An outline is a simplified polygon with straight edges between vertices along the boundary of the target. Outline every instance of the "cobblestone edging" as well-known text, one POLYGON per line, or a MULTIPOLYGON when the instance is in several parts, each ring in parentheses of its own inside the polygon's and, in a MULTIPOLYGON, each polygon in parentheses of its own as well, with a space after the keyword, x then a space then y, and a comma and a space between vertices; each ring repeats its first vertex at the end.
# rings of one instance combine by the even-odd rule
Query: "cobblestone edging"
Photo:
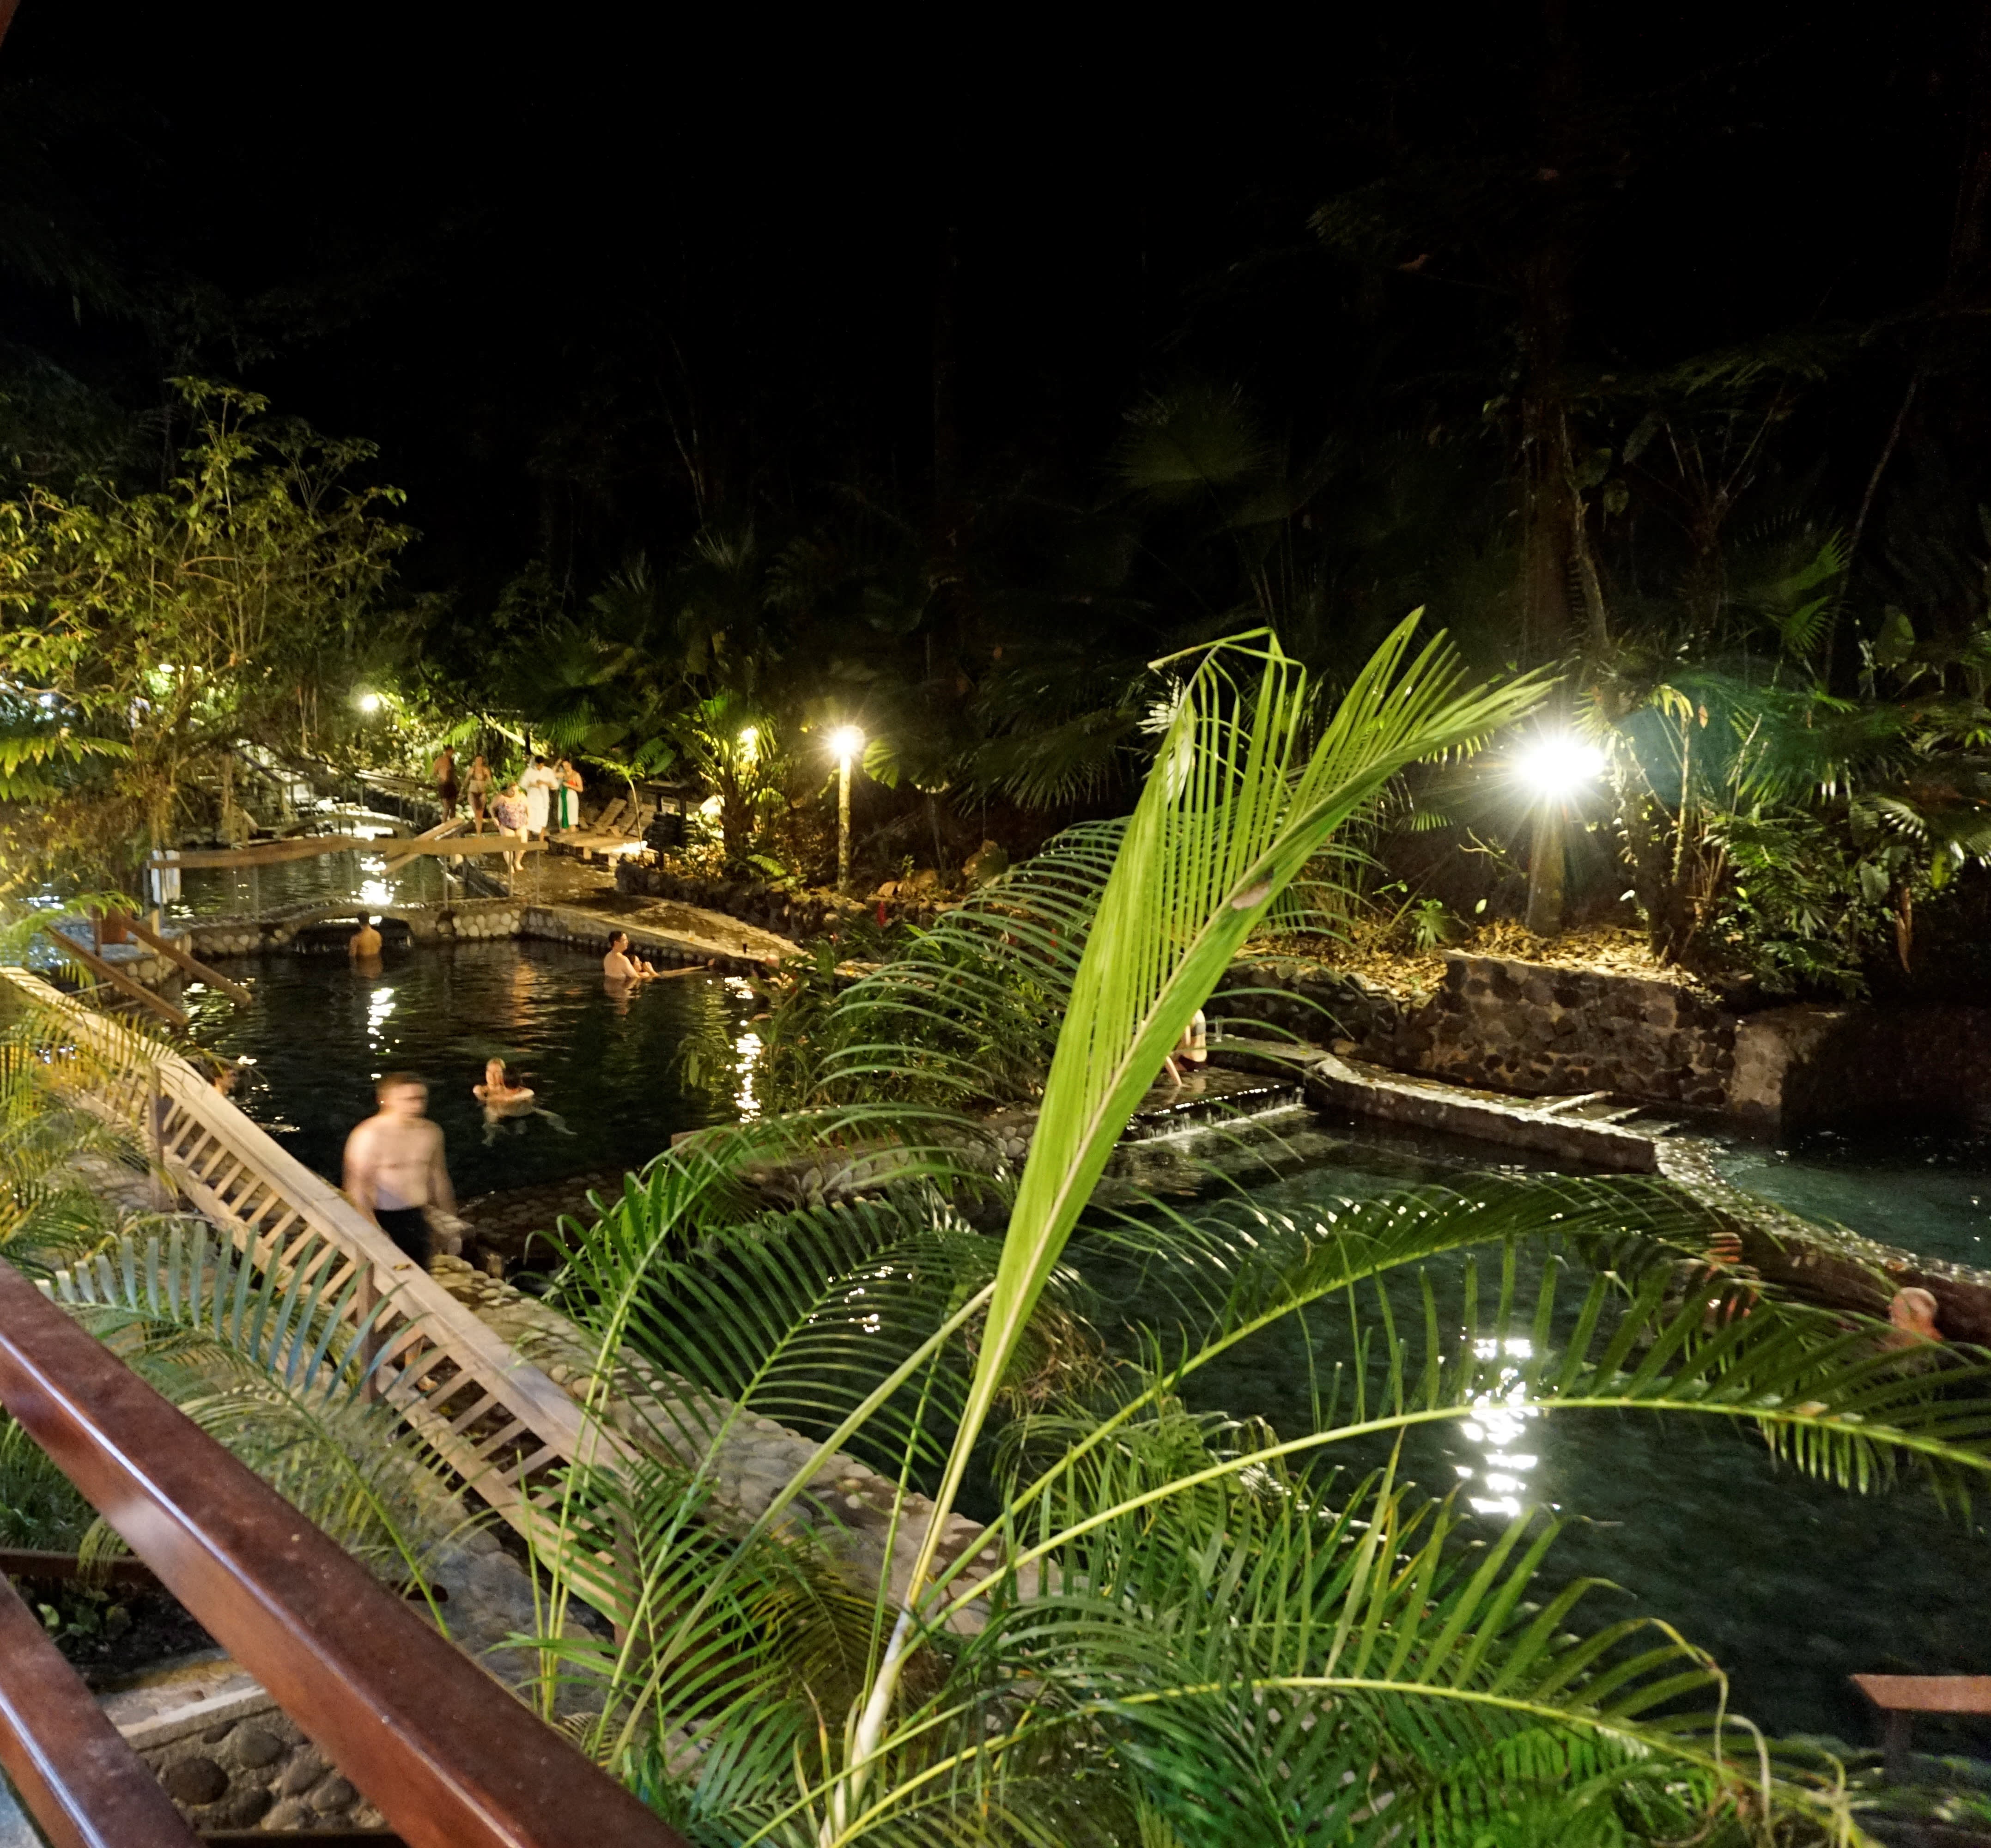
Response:
MULTIPOLYGON (((195 1828, 206 1831, 257 1828, 268 1831, 383 1829, 386 1820, 252 1676, 218 1650, 161 1665, 100 1700, 100 1707, 195 1828)), ((536 1622, 533 1592, 526 1571, 489 1532, 475 1531, 441 1546, 424 1564, 425 1574, 447 1596, 441 1608, 452 1642, 502 1683, 516 1688, 534 1672, 533 1652, 505 1647, 509 1636, 533 1632, 536 1622)))
MULTIPOLYGON (((445 905, 359 905, 351 900, 321 901, 259 918, 228 917, 192 921, 182 925, 177 939, 198 959, 265 954, 288 949, 302 931, 328 919, 359 912, 402 921, 418 944, 495 941, 523 937, 561 942, 605 952, 612 933, 626 931, 636 951, 671 967, 712 963, 727 973, 750 972, 795 951, 794 944, 727 917, 687 914, 684 927, 674 930, 636 917, 574 907, 502 898, 463 900, 445 905)), ((166 959, 154 957, 121 964, 138 978, 154 984, 179 973, 166 959)))

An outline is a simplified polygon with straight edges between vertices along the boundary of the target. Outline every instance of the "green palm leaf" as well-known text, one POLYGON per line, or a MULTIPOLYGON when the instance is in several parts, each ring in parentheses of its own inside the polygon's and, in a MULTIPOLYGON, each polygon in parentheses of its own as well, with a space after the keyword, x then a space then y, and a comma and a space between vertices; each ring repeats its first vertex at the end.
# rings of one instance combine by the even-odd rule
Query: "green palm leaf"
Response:
POLYGON ((996 1277, 980 1360, 938 1501, 948 1506, 1022 1330, 1120 1135, 1171 1050, 1276 895, 1292 882, 1333 833, 1411 762, 1468 744, 1529 711, 1543 695, 1538 679, 1462 693, 1462 669, 1441 638, 1407 659, 1418 618, 1413 615, 1377 651, 1309 747, 1315 708, 1304 672, 1266 632, 1210 649, 1191 679, 1122 843, 1079 966, 996 1277), (1256 686, 1240 686, 1232 664, 1258 667, 1256 686))

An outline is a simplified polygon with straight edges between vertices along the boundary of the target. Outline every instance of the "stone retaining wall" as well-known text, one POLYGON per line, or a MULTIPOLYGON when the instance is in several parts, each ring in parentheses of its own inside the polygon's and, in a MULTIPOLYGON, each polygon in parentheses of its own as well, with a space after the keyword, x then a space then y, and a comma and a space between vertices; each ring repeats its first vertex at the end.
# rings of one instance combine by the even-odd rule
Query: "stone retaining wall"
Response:
POLYGON ((615 863, 617 887, 625 893, 669 900, 720 912, 798 941, 829 934, 846 917, 862 914, 875 916, 878 904, 883 904, 888 921, 930 927, 944 907, 930 902, 839 900, 819 893, 793 894, 750 880, 687 876, 663 867, 648 857, 624 856, 615 863))
POLYGON ((1448 958, 1445 982, 1421 1006, 1406 1011, 1381 1042, 1393 1066, 1526 1095, 1605 1091, 1631 1099, 1706 1108, 1724 1107, 1734 1064, 1737 1017, 1683 983, 1487 957, 1457 955, 1448 958))
MULTIPOLYGON (((359 910, 406 922, 412 938, 421 944, 491 941, 525 937, 558 941, 605 953, 612 932, 626 930, 635 949, 660 962, 679 966, 713 961, 730 973, 763 966, 752 957, 712 957, 707 947, 631 920, 509 899, 489 899, 434 907, 362 906, 345 901, 304 907, 291 914, 261 918, 225 917, 189 921, 177 939, 199 960, 276 952, 289 948, 301 931, 330 917, 349 916, 359 910)), ((177 966, 155 958, 124 965, 151 983, 179 973, 177 966)))
POLYGON ((197 1703, 161 1719, 123 1729, 126 1741, 155 1774, 174 1804, 196 1828, 207 1831, 259 1828, 267 1832, 383 1829, 386 1821, 262 1689, 197 1703))

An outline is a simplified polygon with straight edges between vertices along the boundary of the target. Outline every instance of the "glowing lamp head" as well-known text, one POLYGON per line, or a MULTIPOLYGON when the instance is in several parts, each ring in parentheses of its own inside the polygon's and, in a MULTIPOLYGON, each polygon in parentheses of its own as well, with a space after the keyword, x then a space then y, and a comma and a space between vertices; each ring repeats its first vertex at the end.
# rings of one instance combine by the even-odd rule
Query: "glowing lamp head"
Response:
POLYGON ((359 695, 356 700, 357 706, 361 712, 369 715, 379 712, 383 703, 382 697, 378 693, 366 692, 359 695))
POLYGON ((865 742, 865 735, 860 728, 854 725, 845 725, 838 727, 830 733, 829 742, 832 753, 842 762, 847 763, 860 754, 865 742))
POLYGON ((1605 767, 1605 756, 1595 747, 1579 738, 1565 733, 1543 735, 1523 748, 1517 755, 1515 767, 1521 779, 1536 795, 1549 799, 1567 798, 1598 777, 1605 767))
POLYGON ((758 727, 750 725, 743 728, 738 735, 737 747, 740 755, 750 762, 757 755, 760 737, 758 727))

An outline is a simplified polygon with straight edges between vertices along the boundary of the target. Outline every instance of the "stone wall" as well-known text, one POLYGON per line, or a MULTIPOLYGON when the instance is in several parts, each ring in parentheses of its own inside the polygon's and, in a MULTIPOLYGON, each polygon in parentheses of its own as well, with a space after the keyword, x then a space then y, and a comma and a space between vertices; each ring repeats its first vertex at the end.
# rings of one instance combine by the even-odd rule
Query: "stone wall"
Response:
POLYGON ((1256 1019, 1317 1044, 1346 1041, 1373 1063, 1510 1093, 1538 1096, 1608 1091, 1634 1100, 1715 1108, 1724 1105, 1735 1057, 1737 1017, 1681 982, 1455 953, 1436 991, 1398 995, 1357 975, 1277 959, 1234 965, 1209 1008, 1213 1017, 1256 1019))
POLYGON ((196 1705, 157 1722, 124 1729, 127 1741, 155 1774, 175 1805, 196 1829, 286 1830, 381 1829, 386 1820, 260 1689, 244 1695, 196 1705))
POLYGON ((1499 958, 1456 955, 1448 957, 1445 981, 1421 1006, 1406 1011, 1380 1046, 1395 1067, 1523 1094, 1547 1095, 1599 1091, 1648 1101, 1714 1109, 1725 1105, 1735 1057, 1736 1016, 1682 982, 1543 965, 1499 958))
POLYGON ((1805 1006, 1776 1009, 1744 1019, 1736 1037, 1737 1067, 1728 1108, 1747 1125, 1765 1130, 1855 1118, 1908 1121, 1921 1128, 1947 1132, 1991 1129, 1991 1009, 1970 1006, 1827 1007, 1805 1006))
POLYGON ((882 902, 888 921, 930 927, 944 907, 928 901, 838 900, 820 893, 791 894, 750 880, 689 876, 672 871, 646 856, 623 856, 615 863, 617 887, 627 894, 668 900, 725 914, 798 941, 826 934, 846 916, 875 915, 882 902))
MULTIPOLYGON (((301 931, 331 916, 351 916, 356 908, 404 921, 417 943, 479 941, 525 937, 550 940, 605 952, 612 931, 626 930, 635 949, 662 963, 679 965, 713 961, 728 971, 742 972, 761 967, 762 960, 752 956, 713 957, 709 946, 631 919, 519 900, 488 899, 442 907, 356 907, 349 903, 305 907, 293 915, 266 918, 219 918, 192 921, 178 939, 199 960, 273 952, 289 949, 301 931)), ((155 958, 155 965, 163 975, 178 975, 178 968, 155 958)))

